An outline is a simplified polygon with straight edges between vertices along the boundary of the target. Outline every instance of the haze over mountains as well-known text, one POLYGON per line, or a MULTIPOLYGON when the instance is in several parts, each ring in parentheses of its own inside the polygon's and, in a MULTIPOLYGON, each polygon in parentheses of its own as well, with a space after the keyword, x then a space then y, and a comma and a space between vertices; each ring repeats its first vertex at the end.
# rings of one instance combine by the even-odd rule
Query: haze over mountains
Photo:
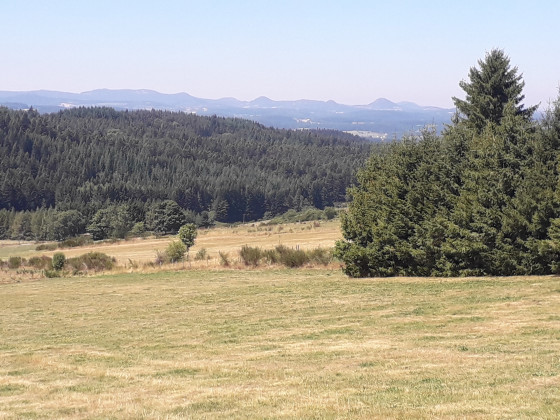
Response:
POLYGON ((81 93, 71 93, 45 90, 21 92, 0 91, 0 106, 16 109, 25 109, 32 107, 40 112, 55 112, 68 108, 79 107, 106 106, 121 110, 151 109, 177 111, 202 115, 213 115, 242 118, 256 121, 267 126, 295 129, 333 129, 351 132, 374 139, 391 139, 418 130, 427 125, 433 125, 440 131, 445 123, 449 123, 454 110, 420 105, 410 102, 395 103, 381 97, 368 105, 345 105, 330 101, 303 100, 289 101, 275 101, 263 96, 251 101, 243 101, 233 98, 211 99, 198 98, 185 93, 165 94, 150 90, 117 90, 101 89, 81 93))

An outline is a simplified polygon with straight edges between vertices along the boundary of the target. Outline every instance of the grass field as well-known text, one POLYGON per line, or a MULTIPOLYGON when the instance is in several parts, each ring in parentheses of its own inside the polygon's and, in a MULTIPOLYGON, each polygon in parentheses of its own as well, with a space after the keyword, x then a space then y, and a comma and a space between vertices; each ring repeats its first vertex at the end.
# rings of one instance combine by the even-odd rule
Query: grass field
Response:
MULTIPOLYGON (((232 227, 225 226, 209 229, 199 229, 195 244, 190 251, 190 259, 189 268, 220 268, 219 252, 228 254, 234 265, 238 260, 238 253, 243 245, 247 245, 269 249, 279 245, 304 249, 311 249, 319 247, 330 248, 334 246, 336 240, 341 238, 340 224, 338 220, 315 222, 292 223, 270 226, 260 226, 256 224, 248 224, 232 227), (201 248, 206 249, 209 260, 199 261, 194 261, 194 257, 201 248)), ((0 259, 6 260, 12 256, 20 256, 27 259, 33 256, 47 255, 51 257, 56 252, 62 252, 68 257, 75 257, 91 251, 103 252, 116 259, 118 265, 123 268, 129 268, 134 265, 142 266, 155 260, 157 251, 163 252, 171 240, 177 240, 177 237, 152 238, 140 238, 112 243, 98 243, 82 247, 62 249, 55 251, 35 251, 36 244, 31 242, 5 241, 0 241, 0 259)), ((17 276, 15 272, 0 271, 0 282, 15 279, 22 280, 21 276, 17 276)))
POLYGON ((207 418, 327 418, 471 418, 560 419, 560 279, 553 277, 435 279, 431 278, 347 279, 337 270, 268 270, 189 270, 174 272, 119 274, 94 277, 45 279, 0 285, 0 419, 53 418, 143 418, 150 419, 207 418))

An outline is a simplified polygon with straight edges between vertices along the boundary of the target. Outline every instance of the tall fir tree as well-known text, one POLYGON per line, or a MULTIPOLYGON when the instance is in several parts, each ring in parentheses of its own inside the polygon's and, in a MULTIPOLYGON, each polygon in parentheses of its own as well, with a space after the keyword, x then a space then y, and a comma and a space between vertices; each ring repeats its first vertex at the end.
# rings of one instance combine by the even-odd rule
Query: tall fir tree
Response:
POLYGON ((457 121, 464 121, 478 133, 481 133, 485 126, 490 123, 499 125, 504 115, 505 107, 509 102, 514 108, 516 113, 529 121, 538 107, 536 105, 525 109, 522 103, 524 99, 523 93, 524 82, 516 67, 510 68, 510 60, 502 50, 494 49, 486 54, 485 60, 478 60, 479 68, 472 67, 469 72, 469 82, 462 80, 459 84, 467 96, 464 100, 452 97, 457 110, 457 121))
POLYGON ((345 264, 346 274, 353 276, 413 275, 516 275, 553 273, 560 270, 560 204, 559 164, 560 108, 557 102, 541 124, 531 120, 536 107, 524 108, 522 91, 524 84, 516 68, 510 69, 509 60, 501 50, 494 50, 470 72, 470 83, 460 82, 467 95, 465 101, 454 98, 458 112, 454 121, 440 137, 425 135, 417 141, 408 140, 396 145, 384 156, 372 157, 366 167, 359 172, 357 186, 350 190, 351 203, 342 220, 344 240, 336 242, 336 254, 345 264))

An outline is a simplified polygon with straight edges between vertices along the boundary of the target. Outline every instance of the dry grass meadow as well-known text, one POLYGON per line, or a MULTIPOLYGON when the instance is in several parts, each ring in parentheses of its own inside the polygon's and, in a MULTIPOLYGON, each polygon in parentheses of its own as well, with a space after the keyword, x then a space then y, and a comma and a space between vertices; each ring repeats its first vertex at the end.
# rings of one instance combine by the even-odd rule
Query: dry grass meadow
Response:
MULTIPOLYGON (((221 268, 221 260, 219 253, 227 254, 233 267, 242 267, 239 257, 239 251, 244 244, 268 250, 278 245, 309 250, 317 247, 330 248, 334 246, 335 241, 341 237, 339 220, 295 223, 266 226, 255 224, 249 224, 232 227, 222 227, 199 230, 195 245, 189 250, 190 258, 186 268, 221 268), (203 247, 206 251, 208 258, 196 261, 194 257, 203 247)), ((164 252, 170 241, 178 239, 174 237, 155 238, 151 237, 119 241, 114 243, 98 243, 82 247, 61 249, 54 251, 35 251, 36 244, 31 242, 0 241, 0 259, 6 260, 11 256, 19 256, 26 258, 43 255, 52 257, 55 252, 63 252, 68 258, 94 251, 103 252, 116 259, 118 265, 121 270, 146 272, 151 270, 144 265, 156 259, 157 251, 164 252)), ((30 276, 28 270, 20 274, 14 271, 0 270, 0 283, 27 280, 30 276)), ((176 267, 164 267, 168 269, 184 269, 183 264, 176 264, 176 267)), ((38 272, 33 277, 38 278, 38 272)))
MULTIPOLYGON (((338 269, 224 269, 212 265, 173 270, 125 272, 84 277, 38 278, 0 284, 0 419, 113 419, 253 418, 351 419, 393 418, 560 419, 560 281, 559 277, 347 279, 338 269)), ((249 232, 250 227, 210 231, 200 235, 195 246, 233 254, 253 234, 252 246, 299 245, 303 247, 328 246, 339 234, 335 222, 332 227, 298 230, 299 226, 285 226, 282 230, 249 232)), ((150 239, 119 244, 130 250, 101 248, 124 264, 129 258, 140 261, 154 258, 154 246, 150 239)), ((35 251, 20 248, 21 255, 33 255, 35 251)))

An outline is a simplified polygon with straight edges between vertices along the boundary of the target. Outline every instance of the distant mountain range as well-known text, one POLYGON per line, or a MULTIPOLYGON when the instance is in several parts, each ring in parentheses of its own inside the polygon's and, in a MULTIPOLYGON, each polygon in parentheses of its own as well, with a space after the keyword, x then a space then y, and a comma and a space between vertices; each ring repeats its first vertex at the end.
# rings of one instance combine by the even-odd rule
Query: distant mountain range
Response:
POLYGON ((210 99, 197 98, 186 93, 165 94, 150 90, 118 90, 101 89, 80 93, 71 93, 43 90, 22 92, 0 91, 0 105, 15 109, 27 109, 31 107, 45 113, 76 107, 106 106, 121 110, 155 109, 186 112, 201 115, 213 115, 242 118, 256 121, 264 125, 281 128, 302 129, 310 128, 342 130, 374 139, 383 140, 401 136, 406 133, 415 132, 428 125, 433 125, 439 131, 449 122, 454 110, 428 106, 420 106, 411 102, 394 103, 387 99, 381 98, 367 105, 345 105, 330 101, 303 100, 289 101, 275 101, 265 97, 260 97, 252 101, 241 101, 234 98, 210 99))

